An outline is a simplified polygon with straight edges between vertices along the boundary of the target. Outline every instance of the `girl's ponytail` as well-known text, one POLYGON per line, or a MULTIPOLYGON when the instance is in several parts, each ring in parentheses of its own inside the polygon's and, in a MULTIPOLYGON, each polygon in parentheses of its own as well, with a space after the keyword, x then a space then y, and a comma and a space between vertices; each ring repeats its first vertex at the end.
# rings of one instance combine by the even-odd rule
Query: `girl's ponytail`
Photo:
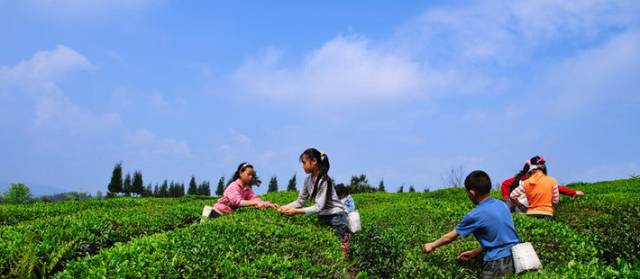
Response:
POLYGON ((313 190, 311 195, 311 199, 314 200, 316 196, 319 186, 322 180, 326 181, 328 187, 327 192, 327 196, 328 198, 333 188, 333 180, 329 177, 328 173, 330 168, 330 164, 329 159, 326 153, 321 152, 314 148, 309 148, 304 151, 300 156, 301 160, 303 155, 316 161, 318 166, 318 176, 314 184, 313 190))

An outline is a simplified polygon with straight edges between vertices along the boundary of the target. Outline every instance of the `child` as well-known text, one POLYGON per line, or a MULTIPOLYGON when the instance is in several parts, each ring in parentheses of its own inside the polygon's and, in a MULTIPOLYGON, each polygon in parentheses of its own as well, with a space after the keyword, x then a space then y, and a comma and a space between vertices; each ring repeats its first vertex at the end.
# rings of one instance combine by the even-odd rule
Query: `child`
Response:
POLYGON ((456 259, 466 262, 486 250, 484 257, 483 278, 496 278, 514 274, 514 268, 511 247, 521 242, 516 232, 511 214, 505 203, 490 197, 491 183, 489 176, 483 171, 476 170, 470 173, 466 178, 464 182, 468 197, 477 207, 466 214, 460 223, 450 232, 433 242, 425 244, 423 248, 425 253, 430 253, 438 247, 450 243, 459 236, 466 237, 473 233, 481 245, 475 249, 461 253, 456 259))
POLYGON ((344 205, 345 207, 345 211, 348 213, 352 212, 356 210, 355 203, 351 195, 350 194, 350 187, 344 185, 344 184, 340 183, 335 186, 335 189, 337 193, 338 197, 344 205))
MULTIPOLYGON (((504 200, 512 211, 519 213, 524 213, 517 207, 511 202, 510 197, 511 192, 520 185, 520 183, 528 178, 529 165, 528 164, 529 161, 538 161, 542 165, 541 169, 546 176, 547 174, 547 169, 545 159, 541 156, 533 156, 530 160, 526 162, 522 170, 517 174, 515 176, 503 181, 501 185, 501 193, 504 200)), ((585 192, 577 191, 561 185, 558 185, 558 189, 560 194, 571 196, 583 196, 585 192)))
POLYGON ((246 162, 239 165, 233 176, 232 181, 225 190, 222 198, 220 198, 214 206, 209 217, 215 218, 227 214, 233 213, 237 208, 245 206, 253 206, 256 208, 278 208, 278 204, 273 204, 268 201, 264 201, 252 191, 251 187, 255 180, 255 171, 252 165, 246 162))
POLYGON ((527 173, 527 179, 523 181, 520 185, 511 192, 510 198, 513 203, 522 210, 525 211, 528 216, 542 219, 553 219, 554 209, 552 206, 559 203, 559 192, 556 180, 545 175, 545 163, 544 158, 537 156, 526 162, 524 171, 527 173), (519 200, 522 196, 526 196, 528 203, 528 207, 525 207, 519 200))
POLYGON ((344 208, 344 204, 340 200, 333 186, 333 182, 328 173, 330 166, 328 156, 314 148, 309 148, 302 153, 299 158, 305 172, 310 175, 305 179, 304 184, 299 194, 298 199, 284 206, 280 207, 279 211, 287 215, 304 214, 308 215, 317 214, 320 221, 324 224, 333 227, 337 236, 342 240, 342 254, 346 255, 348 247, 349 236, 347 215, 344 208), (309 197, 313 203, 311 206, 302 208, 305 202, 309 197))

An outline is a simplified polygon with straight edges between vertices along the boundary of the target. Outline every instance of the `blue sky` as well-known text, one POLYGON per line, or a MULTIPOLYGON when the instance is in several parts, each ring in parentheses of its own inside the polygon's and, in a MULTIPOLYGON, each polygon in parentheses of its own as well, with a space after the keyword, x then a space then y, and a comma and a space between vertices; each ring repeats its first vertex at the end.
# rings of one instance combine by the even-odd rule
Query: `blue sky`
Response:
POLYGON ((531 155, 542 154, 547 159, 551 175, 562 182, 616 179, 640 173, 640 91, 640 4, 636 1, 405 1, 401 4, 365 1, 324 1, 313 3, 294 1, 200 2, 135 0, 97 1, 0 0, 0 105, 2 109, 0 121, 0 189, 12 182, 25 182, 37 193, 64 191, 105 191, 114 164, 121 160, 126 171, 142 170, 146 184, 166 179, 187 182, 191 175, 214 182, 221 176, 229 176, 241 161, 251 161, 264 181, 277 174, 282 188, 293 174, 304 175, 297 158, 306 147, 317 147, 330 155, 332 176, 346 183, 352 174, 366 173, 373 185, 384 179, 388 190, 411 184, 418 189, 443 187, 448 171, 461 165, 465 171, 486 169, 495 183, 514 174, 531 155))

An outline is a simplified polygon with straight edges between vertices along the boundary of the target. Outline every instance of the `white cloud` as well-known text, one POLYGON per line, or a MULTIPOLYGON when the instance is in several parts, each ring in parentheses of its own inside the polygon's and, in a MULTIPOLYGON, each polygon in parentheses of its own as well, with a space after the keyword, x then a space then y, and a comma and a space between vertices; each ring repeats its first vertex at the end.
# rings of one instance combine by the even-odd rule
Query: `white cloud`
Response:
POLYGON ((347 102, 345 103, 380 101, 411 98, 424 86, 424 73, 420 66, 409 58, 401 54, 374 48, 365 40, 360 38, 338 36, 327 42, 323 46, 309 54, 300 65, 293 67, 279 65, 281 53, 271 49, 261 58, 249 61, 236 70, 233 76, 233 81, 239 86, 246 90, 256 94, 277 99, 292 99, 317 101, 324 103, 347 102))
POLYGON ((162 95, 158 92, 154 92, 149 98, 149 101, 151 105, 155 110, 162 111, 169 109, 169 104, 162 95))
POLYGON ((536 48, 543 47, 556 43, 558 39, 593 37, 614 28, 623 28, 640 23, 637 15, 640 11, 640 4, 630 1, 568 1, 544 0, 542 1, 482 1, 456 6, 428 10, 411 23, 398 31, 398 40, 413 46, 414 50, 425 52, 429 60, 447 63, 497 63, 504 66, 511 66, 528 62, 536 48))
POLYGON ((166 139, 160 138, 150 131, 144 128, 140 128, 131 133, 126 135, 125 139, 128 145, 136 149, 141 154, 145 154, 152 153, 158 155, 175 155, 180 157, 189 158, 193 156, 188 143, 186 140, 166 139))
POLYGON ((174 98, 168 99, 158 91, 154 91, 148 98, 148 102, 152 109, 158 112, 170 112, 176 110, 182 109, 186 107, 187 103, 185 99, 179 96, 174 98))
POLYGON ((551 68, 536 95, 553 101, 553 110, 557 113, 567 114, 586 109, 595 105, 607 105, 608 101, 623 102, 639 102, 637 98, 640 94, 637 90, 640 86, 640 81, 637 77, 637 73, 640 72, 640 29, 616 35, 601 46, 581 52, 551 68))
POLYGON ((65 45, 58 45, 52 50, 37 51, 30 59, 22 61, 13 66, 4 66, 0 68, 0 88, 6 88, 7 92, 24 94, 35 102, 35 117, 33 124, 35 128, 51 128, 65 130, 70 133, 76 134, 99 129, 102 127, 120 124, 120 116, 116 113, 96 114, 83 109, 72 102, 58 85, 60 81, 75 72, 91 71, 96 68, 86 57, 65 45))
POLYGON ((523 82, 512 75, 514 70, 527 72, 531 65, 544 66, 537 55, 551 49, 564 49, 569 41, 571 50, 592 44, 614 30, 623 30, 640 23, 640 4, 632 1, 557 1, 545 0, 528 2, 510 1, 481 1, 430 9, 397 30, 396 34, 387 40, 371 43, 365 37, 337 36, 307 54, 303 60, 286 65, 283 53, 270 48, 261 57, 247 61, 233 73, 232 80, 240 88, 246 92, 275 100, 298 102, 312 101, 330 105, 352 104, 383 103, 439 96, 454 96, 460 94, 498 94, 511 91, 523 82))
POLYGON ((96 68, 84 56, 72 49, 63 45, 58 45, 55 49, 37 52, 28 60, 22 61, 11 67, 3 66, 0 70, 0 82, 9 82, 18 83, 24 86, 32 86, 32 84, 48 86, 57 81, 63 78, 70 73, 78 71, 91 70, 96 68))

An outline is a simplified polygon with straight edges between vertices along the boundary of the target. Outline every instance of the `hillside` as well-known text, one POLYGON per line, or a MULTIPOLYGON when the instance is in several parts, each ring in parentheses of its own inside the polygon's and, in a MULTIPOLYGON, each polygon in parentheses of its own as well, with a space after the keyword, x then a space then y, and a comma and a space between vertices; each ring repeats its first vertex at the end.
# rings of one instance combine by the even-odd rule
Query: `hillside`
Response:
MULTIPOLYGON (((315 217, 301 216, 283 217, 274 210, 241 209, 235 214, 199 223, 199 214, 203 204, 212 203, 214 199, 193 198, 167 199, 148 198, 142 199, 122 198, 98 201, 80 201, 22 206, 0 205, 0 220, 5 225, 0 228, 0 277, 51 276, 60 278, 129 277, 335 277, 412 277, 472 278, 481 274, 481 256, 467 264, 457 263, 455 257, 462 251, 476 247, 477 243, 473 237, 458 240, 426 256, 421 250, 422 244, 435 239, 452 229, 467 211, 474 207, 461 187, 424 193, 374 193, 353 195, 362 218, 363 230, 352 237, 349 257, 340 256, 340 247, 331 230, 318 225, 315 217)), ((525 274, 521 277, 640 277, 640 237, 636 232, 640 225, 640 181, 628 179, 588 184, 573 184, 568 186, 584 191, 587 195, 579 198, 563 197, 555 221, 538 220, 519 215, 514 217, 517 231, 522 239, 533 243, 545 267, 540 271, 525 274)), ((266 199, 281 203, 292 201, 296 196, 292 191, 265 195, 266 199)))

